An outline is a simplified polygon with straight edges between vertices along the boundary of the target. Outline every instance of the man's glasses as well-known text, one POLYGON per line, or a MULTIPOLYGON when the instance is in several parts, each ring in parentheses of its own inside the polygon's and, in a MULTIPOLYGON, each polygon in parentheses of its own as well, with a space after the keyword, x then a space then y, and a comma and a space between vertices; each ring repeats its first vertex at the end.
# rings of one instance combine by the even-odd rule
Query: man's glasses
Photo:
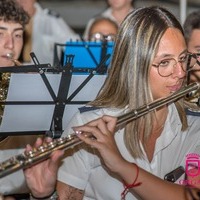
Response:
POLYGON ((96 33, 91 35, 90 36, 90 41, 114 41, 115 39, 115 34, 103 35, 105 34, 100 33, 96 33))
POLYGON ((188 53, 188 64, 187 69, 191 71, 195 71, 198 70, 199 72, 200 68, 200 53, 188 53))
POLYGON ((180 64, 183 71, 185 72, 189 70, 194 67, 197 62, 197 60, 195 59, 190 59, 190 63, 188 63, 190 55, 191 54, 186 54, 186 55, 182 57, 177 61, 173 58, 167 59, 162 60, 159 64, 152 64, 152 66, 156 67, 160 76, 165 77, 167 77, 171 75, 172 73, 173 75, 174 67, 177 67, 178 62, 180 64))
POLYGON ((187 78, 186 80, 188 85, 191 81, 198 81, 199 83, 199 74, 195 72, 197 72, 200 71, 200 53, 188 53, 189 57, 188 55, 187 73, 187 78))

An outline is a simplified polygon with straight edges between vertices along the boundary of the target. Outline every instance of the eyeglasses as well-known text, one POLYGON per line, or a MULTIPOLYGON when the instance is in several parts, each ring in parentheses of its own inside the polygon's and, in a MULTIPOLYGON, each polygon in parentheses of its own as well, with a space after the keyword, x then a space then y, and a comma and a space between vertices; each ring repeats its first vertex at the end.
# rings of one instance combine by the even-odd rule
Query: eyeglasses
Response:
POLYGON ((95 33, 91 35, 90 36, 90 41, 114 41, 115 39, 115 34, 103 35, 105 34, 99 33, 95 33))
POLYGON ((193 70, 200 70, 200 53, 189 53, 188 56, 189 54, 188 59, 188 67, 187 65, 188 70, 192 71, 193 70))
POLYGON ((174 67, 176 67, 179 62, 180 64, 182 69, 185 73, 188 69, 189 71, 188 67, 188 65, 190 69, 191 68, 196 64, 196 60, 194 59, 190 61, 189 66, 188 64, 188 60, 189 54, 187 54, 180 58, 181 59, 177 61, 173 58, 167 59, 162 60, 159 64, 152 64, 152 66, 156 67, 160 76, 165 77, 167 77, 171 75, 172 73, 173 75, 174 67))

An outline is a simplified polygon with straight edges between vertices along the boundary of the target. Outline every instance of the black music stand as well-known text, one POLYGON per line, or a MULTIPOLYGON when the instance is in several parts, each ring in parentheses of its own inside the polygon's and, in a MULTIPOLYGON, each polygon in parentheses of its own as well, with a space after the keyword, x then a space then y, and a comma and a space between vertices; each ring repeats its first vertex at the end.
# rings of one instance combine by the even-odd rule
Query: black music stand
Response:
MULTIPOLYGON (((44 134, 56 138, 60 137, 63 131, 63 117, 66 105, 73 104, 84 104, 89 101, 73 101, 73 99, 81 90, 95 74, 91 71, 77 88, 69 95, 69 90, 73 73, 74 73, 73 61, 74 57, 73 55, 68 55, 65 66, 61 67, 52 67, 48 64, 40 64, 34 54, 32 52, 31 56, 35 64, 36 65, 31 65, 25 66, 0 68, 0 72, 21 73, 27 73, 29 74, 33 72, 40 75, 51 97, 52 101, 10 101, 0 102, 0 104, 11 105, 54 105, 53 116, 52 115, 51 125, 48 129, 42 130, 20 131, 1 131, 0 134, 1 136, 30 135, 42 135, 44 134), (56 74, 60 74, 60 80, 58 90, 56 93, 52 86, 47 77, 47 73, 56 74)), ((100 62, 95 70, 98 74, 98 70, 100 70, 106 60, 100 62)), ((6 105, 5 108, 6 110, 6 105)))
MULTIPOLYGON (((108 54, 108 48, 112 48, 113 47, 113 43, 101 42, 100 43, 94 42, 93 43, 84 41, 82 39, 81 43, 80 41, 70 41, 65 44, 60 44, 56 43, 54 47, 54 66, 55 66, 60 69, 66 69, 70 70, 65 72, 67 73, 62 75, 69 77, 66 79, 69 81, 68 85, 70 85, 70 82, 73 74, 86 74, 88 75, 82 83, 77 88, 67 99, 66 104, 85 104, 89 102, 87 101, 80 101, 76 102, 72 101, 75 96, 83 89, 94 76, 95 75, 103 75, 107 73, 108 67, 109 64, 107 62, 110 57, 110 54, 108 54), (85 63, 85 61, 89 56, 94 63, 92 67, 91 68, 89 63, 85 63), (74 59, 80 60, 82 64, 81 65, 81 66, 75 63, 74 64, 74 59), (58 47, 61 47, 61 51, 60 53, 62 59, 59 59, 58 54, 58 47), (96 55, 97 53, 100 55, 99 59, 96 59, 96 55), (63 47, 66 47, 64 54, 63 52, 63 47), (80 52, 82 47, 85 51, 80 52), (98 49, 98 52, 96 51, 95 53, 94 49, 98 49), (70 49, 74 49, 71 53, 70 49)), ((61 119, 63 115, 64 109, 64 107, 60 106, 57 110, 56 108, 54 113, 54 117, 57 121, 53 120, 58 123, 55 125, 54 124, 55 130, 59 129, 60 130, 62 126, 63 125, 57 122, 61 122, 60 118, 61 119)), ((64 93, 63 92, 59 92, 60 96, 64 93)), ((62 95, 64 99, 63 100, 67 97, 62 95)), ((60 85, 65 85, 66 83, 62 82, 64 83, 60 85)), ((69 87, 66 89, 69 90, 69 87)))

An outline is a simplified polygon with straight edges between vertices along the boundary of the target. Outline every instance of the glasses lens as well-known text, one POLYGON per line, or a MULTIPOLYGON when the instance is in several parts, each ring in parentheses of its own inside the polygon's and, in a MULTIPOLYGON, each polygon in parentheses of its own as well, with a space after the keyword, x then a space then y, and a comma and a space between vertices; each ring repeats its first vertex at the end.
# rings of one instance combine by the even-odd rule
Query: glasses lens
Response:
POLYGON ((189 64, 190 70, 196 70, 194 71, 199 70, 200 70, 200 54, 193 54, 189 56, 191 57, 190 62, 189 64))
MULTIPOLYGON (((186 55, 186 56, 182 58, 182 59, 177 62, 179 62, 181 66, 183 71, 186 72, 188 69, 188 62, 189 58, 188 60, 189 56, 190 55, 186 55)), ((177 63, 176 60, 175 62, 177 63)), ((191 64, 192 64, 192 63, 191 62, 191 64)))
POLYGON ((174 71, 174 67, 177 67, 178 64, 181 65, 182 70, 185 72, 187 71, 188 56, 186 56, 182 58, 177 62, 175 59, 168 59, 164 60, 159 64, 158 69, 159 74, 164 77, 170 76, 173 72, 174 71))
POLYGON ((194 57, 192 57, 189 62, 188 64, 188 68, 191 69, 195 69, 197 65, 197 59, 194 57))
POLYGON ((198 54, 200 53, 196 54, 198 64, 200 67, 200 54, 198 54))
POLYGON ((92 34, 90 37, 90 40, 93 41, 102 41, 104 38, 102 34, 100 33, 94 33, 96 34, 92 34))
POLYGON ((171 75, 173 67, 175 63, 173 59, 168 59, 164 60, 160 63, 158 67, 158 71, 161 76, 166 77, 170 75, 171 75))
POLYGON ((110 41, 114 41, 115 39, 115 35, 113 34, 109 34, 111 35, 106 35, 105 38, 105 40, 110 41))
POLYGON ((96 34, 92 34, 90 37, 90 40, 93 41, 114 41, 115 39, 115 35, 114 34, 104 35, 101 33, 95 33, 96 34))

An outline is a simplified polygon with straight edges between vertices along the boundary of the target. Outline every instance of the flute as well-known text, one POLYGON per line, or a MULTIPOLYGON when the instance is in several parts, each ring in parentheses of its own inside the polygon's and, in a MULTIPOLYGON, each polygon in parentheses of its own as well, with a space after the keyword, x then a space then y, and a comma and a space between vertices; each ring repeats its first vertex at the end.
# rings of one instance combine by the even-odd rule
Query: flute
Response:
POLYGON ((13 58, 13 54, 11 53, 7 53, 6 55, 8 59, 12 61, 13 62, 15 66, 20 66, 23 64, 21 62, 16 59, 13 58))
MULTIPOLYGON (((24 169, 29 167, 48 158, 54 150, 66 150, 82 143, 83 143, 83 141, 79 139, 75 133, 74 133, 64 137, 62 137, 58 139, 55 139, 51 142, 31 151, 20 154, 13 157, 1 163, 0 164, 0 178, 1 178, 16 171, 20 169, 24 169)), ((125 123, 128 123, 156 109, 173 102, 183 97, 187 94, 195 90, 199 90, 200 84, 198 83, 193 83, 191 84, 180 89, 180 90, 165 98, 159 99, 149 104, 142 106, 137 109, 129 111, 129 112, 117 117, 117 126, 119 126, 125 123)))

